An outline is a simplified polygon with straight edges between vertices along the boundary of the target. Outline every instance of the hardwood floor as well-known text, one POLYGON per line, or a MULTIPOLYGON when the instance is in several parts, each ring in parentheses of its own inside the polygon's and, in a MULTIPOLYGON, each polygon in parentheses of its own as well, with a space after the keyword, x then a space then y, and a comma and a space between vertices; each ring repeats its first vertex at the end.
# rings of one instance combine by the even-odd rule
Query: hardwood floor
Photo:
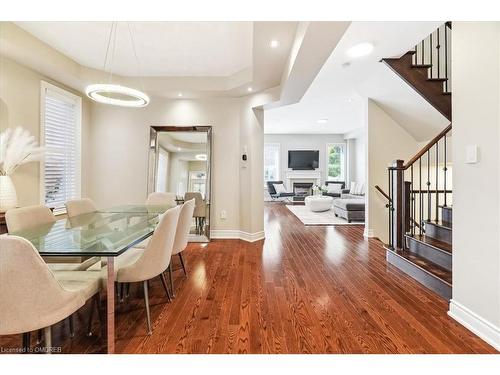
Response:
MULTIPOLYGON (((448 302, 387 263, 382 245, 377 239, 364 240, 362 226, 303 226, 282 204, 270 203, 265 208, 266 240, 253 243, 235 240, 214 240, 209 245, 191 244, 185 254, 189 274, 186 279, 180 270, 175 272, 176 298, 168 304, 159 280, 152 281, 150 295, 153 335, 147 336, 144 307, 140 287, 133 288, 128 302, 118 304, 116 318, 116 353, 497 353, 494 349, 447 316, 448 302)), ((70 339, 66 321, 54 327, 53 345, 61 345, 64 353, 92 353, 105 351, 105 341, 99 337, 86 337, 84 333, 87 311, 77 313, 76 336, 70 339)), ((14 347, 21 345, 21 336, 0 336, 0 347, 14 347)), ((99 331, 99 325, 95 321, 94 330, 99 331)))

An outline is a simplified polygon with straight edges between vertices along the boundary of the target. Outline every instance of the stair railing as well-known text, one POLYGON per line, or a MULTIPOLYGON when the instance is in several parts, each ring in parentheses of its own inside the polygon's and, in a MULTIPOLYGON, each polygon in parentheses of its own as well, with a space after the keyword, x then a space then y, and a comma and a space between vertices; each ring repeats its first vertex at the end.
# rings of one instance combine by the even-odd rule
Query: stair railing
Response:
POLYGON ((413 65, 429 65, 429 79, 442 80, 444 92, 451 92, 451 86, 451 29, 452 25, 451 22, 446 22, 418 44, 415 47, 415 53, 413 56, 413 65))
POLYGON ((451 123, 406 163, 402 160, 396 160, 388 168, 388 181, 389 191, 388 195, 389 221, 389 248, 406 249, 405 235, 421 235, 425 233, 424 221, 440 221, 440 206, 448 206, 452 198, 452 192, 450 188, 450 177, 448 173, 449 147, 447 147, 447 138, 452 128, 451 123))

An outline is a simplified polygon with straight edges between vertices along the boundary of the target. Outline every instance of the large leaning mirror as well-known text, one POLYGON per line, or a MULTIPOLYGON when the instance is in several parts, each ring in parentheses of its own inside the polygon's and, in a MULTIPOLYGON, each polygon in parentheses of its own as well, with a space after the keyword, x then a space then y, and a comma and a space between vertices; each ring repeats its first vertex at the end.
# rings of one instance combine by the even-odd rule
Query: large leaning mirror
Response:
POLYGON ((155 192, 167 192, 175 194, 177 204, 182 204, 185 200, 195 199, 195 206, 189 240, 191 242, 208 242, 210 238, 210 197, 211 191, 210 187, 211 179, 211 126, 203 126, 183 127, 179 126, 152 126, 150 132, 149 171, 148 182, 148 193, 155 192))

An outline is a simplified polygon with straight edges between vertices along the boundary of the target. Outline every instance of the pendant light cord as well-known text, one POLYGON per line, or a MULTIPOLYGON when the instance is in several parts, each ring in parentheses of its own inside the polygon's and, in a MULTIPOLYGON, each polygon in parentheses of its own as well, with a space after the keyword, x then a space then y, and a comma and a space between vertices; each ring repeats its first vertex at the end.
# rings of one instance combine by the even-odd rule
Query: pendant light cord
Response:
POLYGON ((133 36, 131 30, 130 24, 131 23, 127 22, 128 29, 131 42, 133 51, 135 56, 137 67, 138 73, 140 80, 142 90, 145 91, 144 88, 144 84, 142 75, 140 62, 138 57, 134 41, 133 36))

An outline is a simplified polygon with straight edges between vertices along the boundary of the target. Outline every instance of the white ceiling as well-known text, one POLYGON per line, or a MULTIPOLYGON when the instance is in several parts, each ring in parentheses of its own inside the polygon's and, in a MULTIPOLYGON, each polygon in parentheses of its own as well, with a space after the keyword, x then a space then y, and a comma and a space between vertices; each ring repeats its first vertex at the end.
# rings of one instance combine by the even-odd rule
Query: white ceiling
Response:
MULTIPOLYGON (((125 76, 138 76, 138 68, 133 50, 128 27, 129 24, 140 64, 142 76, 229 76, 252 66, 253 22, 117 22, 116 45, 112 66, 108 63, 106 71, 112 69, 114 73, 125 76)), ((84 66, 102 70, 111 29, 112 22, 17 22, 17 25, 60 52, 84 66)), ((113 41, 110 47, 108 61, 112 61, 113 41)))
MULTIPOLYGON (((366 97, 388 104, 383 108, 389 111, 393 108, 400 121, 409 123, 408 127, 419 127, 419 118, 430 118, 434 126, 439 126, 444 119, 399 78, 380 62, 380 58, 399 56, 410 49, 439 26, 442 22, 352 22, 339 43, 300 102, 293 105, 267 110, 265 114, 265 133, 314 133, 318 134, 331 133, 345 133, 362 127, 366 97), (362 42, 371 42, 376 47, 370 55, 356 59, 348 59, 346 52, 350 47, 362 42), (318 124, 317 119, 328 119, 327 124, 318 124), (405 114, 406 106, 413 112, 405 114)), ((417 138, 424 138, 428 135, 419 134, 417 138)))

